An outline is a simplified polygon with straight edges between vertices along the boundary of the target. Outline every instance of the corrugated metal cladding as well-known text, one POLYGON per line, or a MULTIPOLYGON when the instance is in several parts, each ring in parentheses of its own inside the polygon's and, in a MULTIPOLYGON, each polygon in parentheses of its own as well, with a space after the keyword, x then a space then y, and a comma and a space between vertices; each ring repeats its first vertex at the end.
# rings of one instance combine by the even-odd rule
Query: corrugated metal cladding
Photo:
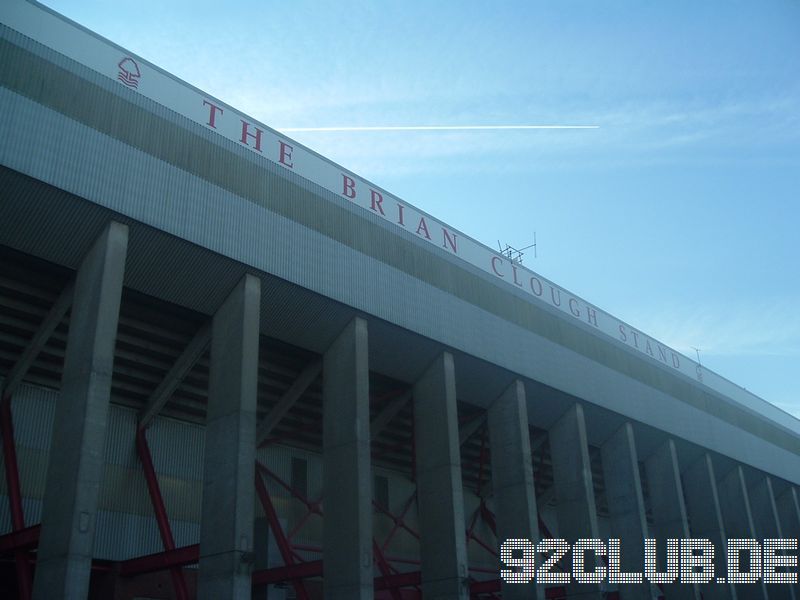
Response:
MULTIPOLYGON (((136 411, 112 403, 109 410, 106 434, 104 477, 99 494, 94 553, 97 559, 122 560, 155 552, 162 549, 150 499, 135 447, 136 411)), ((147 437, 176 544, 180 546, 198 543, 201 506, 204 445, 204 426, 157 416, 147 431, 147 437)), ((12 408, 24 506, 27 526, 40 522, 55 406, 59 396, 58 391, 23 383, 13 397, 12 408)), ((272 446, 259 449, 256 457, 287 484, 292 486, 292 462, 304 461, 307 498, 316 502, 322 495, 322 457, 318 454, 294 448, 272 446)), ((264 477, 279 514, 291 531, 298 526, 306 513, 305 506, 269 477, 264 477)), ((389 510, 398 514, 415 491, 415 486, 403 476, 383 469, 376 469, 375 473, 388 479, 389 510)), ((313 515, 296 533, 293 539, 299 544, 320 545, 322 541, 322 518, 313 515)), ((399 532, 389 547, 390 552, 401 557, 414 557, 418 551, 418 542, 407 533, 399 532)), ((12 531, 3 467, 0 460, 0 534, 12 531)), ((386 536, 393 522, 376 513, 376 536, 386 536)), ((416 529, 416 510, 413 506, 407 515, 407 524, 416 529)), ((263 515, 261 507, 257 504, 257 515, 263 515)))
MULTIPOLYGON (((112 404, 108 416, 106 440, 106 466, 99 496, 95 540, 95 558, 121 560, 158 551, 162 548, 147 488, 135 449, 136 411, 112 404)), ((202 492, 202 470, 204 446, 204 427, 157 416, 147 433, 152 456, 177 545, 187 545, 199 542, 199 527, 202 492)), ((57 391, 25 384, 20 386, 12 401, 15 434, 26 520, 28 526, 40 522, 55 404, 59 396, 57 391)), ((0 500, 0 534, 11 530, 10 514, 3 472, 1 492, 5 497, 0 500)))
MULTIPOLYGON (((257 460, 266 466, 287 485, 292 486, 292 459, 300 459, 306 462, 307 499, 318 502, 322 495, 322 457, 318 454, 297 449, 280 446, 271 446, 257 450, 257 460)), ((275 505, 277 512, 286 519, 287 531, 291 531, 300 526, 293 539, 295 543, 320 546, 322 542, 322 519, 317 515, 312 515, 302 527, 301 522, 306 514, 307 510, 304 504, 294 497, 271 477, 262 475, 275 505)), ((256 502, 256 516, 264 516, 263 508, 256 502)))

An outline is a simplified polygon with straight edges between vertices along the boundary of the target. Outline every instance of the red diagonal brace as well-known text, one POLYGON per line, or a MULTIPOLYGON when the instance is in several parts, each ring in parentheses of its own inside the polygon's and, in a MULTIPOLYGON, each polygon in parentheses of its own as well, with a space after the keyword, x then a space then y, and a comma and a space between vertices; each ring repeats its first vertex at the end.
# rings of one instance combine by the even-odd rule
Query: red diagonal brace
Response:
MULTIPOLYGON (((389 578, 392 574, 390 567, 385 557, 376 541, 373 538, 373 550, 375 561, 381 573, 384 578, 389 578)), ((393 600, 402 600, 402 596, 398 588, 390 588, 390 594, 393 600)))
MULTIPOLYGON (((266 515, 271 530, 276 540, 277 545, 286 566, 291 567, 295 565, 294 559, 289 542, 285 535, 281 526, 275 509, 268 491, 260 474, 257 466, 255 470, 255 480, 256 490, 266 515)), ((308 594, 301 580, 294 580, 292 581, 297 597, 301 600, 309 600, 308 594)))
POLYGON ((0 555, 15 552, 22 550, 26 551, 35 549, 38 545, 40 535, 41 525, 36 525, 0 536, 0 555))
POLYGON ((121 576, 133 576, 185 566, 198 563, 199 559, 199 544, 196 544, 171 550, 152 554, 140 557, 129 559, 120 563, 119 572, 121 576))
MULTIPOLYGON (((175 543, 171 529, 152 460, 144 429, 138 428, 136 436, 136 446, 143 469, 163 546, 166 551, 175 550, 175 543)), ((177 600, 189 600, 188 591, 181 567, 172 565, 170 572, 177 600)))
POLYGON ((293 564, 275 568, 262 570, 254 572, 252 578, 253 585, 263 585, 313 577, 319 577, 323 576, 322 560, 317 560, 293 564))
POLYGON ((493 513, 491 512, 486 504, 485 500, 481 500, 480 509, 481 515, 483 519, 489 526, 492 532, 497 535, 495 518, 493 513))
MULTIPOLYGON (((5 394, 0 401, 0 428, 2 432, 5 470, 8 490, 13 532, 17 532, 25 529, 25 524, 17 459, 14 439, 13 422, 11 412, 11 397, 5 394)), ((27 551, 18 549, 15 553, 18 593, 20 600, 30 600, 32 587, 31 571, 27 551)))

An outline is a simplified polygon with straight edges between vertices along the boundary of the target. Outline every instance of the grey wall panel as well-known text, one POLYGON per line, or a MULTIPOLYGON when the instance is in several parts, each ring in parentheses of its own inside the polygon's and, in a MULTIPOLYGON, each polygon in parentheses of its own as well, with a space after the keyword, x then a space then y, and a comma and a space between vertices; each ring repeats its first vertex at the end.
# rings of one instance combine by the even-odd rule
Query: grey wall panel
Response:
MULTIPOLYGON (((109 409, 104 477, 100 492, 95 551, 96 558, 119 560, 157 551, 161 545, 150 499, 135 447, 136 411, 113 404, 109 409)), ((156 416, 148 436, 155 466, 177 546, 198 543, 203 443, 203 427, 156 416)), ((41 518, 41 499, 43 495, 55 403, 59 397, 57 391, 23 383, 13 398, 12 410, 26 524, 30 526, 39 523, 41 518)), ((3 463, 0 461, 0 534, 12 530, 3 463)))
MULTIPOLYGON (((44 494, 54 413, 55 401, 59 392, 50 389, 25 384, 19 386, 12 400, 12 417, 14 424, 14 433, 23 504, 26 527, 39 523, 41 519, 42 499, 44 494)), ((4 460, 0 465, 0 492, 3 496, 0 500, 0 533, 8 532, 12 530, 4 460)))
POLYGON ((157 417, 147 431, 147 437, 156 471, 159 475, 202 482, 204 446, 204 427, 197 425, 178 421, 173 419, 157 417))
MULTIPOLYGON (((27 526, 35 525, 41 522, 41 517, 42 503, 41 499, 36 499, 23 497, 23 510, 27 526)), ((4 493, 0 495, 0 535, 12 532, 12 524, 8 496, 4 493)))
POLYGON ((105 510, 98 510, 96 530, 93 552, 96 559, 121 560, 154 553, 163 549, 160 539, 157 526, 154 518, 138 515, 105 510))
MULTIPOLYGON (((95 537, 94 552, 95 558, 105 560, 124 560, 162 551, 163 547, 155 520, 151 517, 105 510, 99 510, 98 515, 97 532, 95 537)), ((177 548, 199 543, 199 524, 171 518, 170 522, 177 548)))
POLYGON ((60 392, 56 390, 26 384, 19 386, 12 399, 12 415, 14 423, 14 434, 17 445, 34 450, 42 450, 49 453, 55 410, 55 402, 60 392))
MULTIPOLYGON (((305 460, 307 467, 308 498, 312 501, 318 501, 322 495, 322 461, 321 456, 304 450, 282 446, 271 446, 257 450, 257 459, 288 485, 292 484, 291 476, 292 458, 305 460)), ((286 523, 286 534, 298 526, 306 511, 306 507, 296 499, 293 499, 288 491, 268 476, 264 479, 278 513, 286 523)), ((292 539, 295 543, 319 546, 322 542, 322 518, 314 514, 297 532, 292 539)), ((257 502, 257 514, 263 514, 260 502, 257 502)))

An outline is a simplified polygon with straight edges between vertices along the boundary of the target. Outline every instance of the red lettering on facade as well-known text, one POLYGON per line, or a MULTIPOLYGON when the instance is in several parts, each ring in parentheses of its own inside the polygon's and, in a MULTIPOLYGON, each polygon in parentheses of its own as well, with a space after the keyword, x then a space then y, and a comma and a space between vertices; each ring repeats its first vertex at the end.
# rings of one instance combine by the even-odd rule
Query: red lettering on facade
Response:
POLYGON ((587 322, 598 328, 597 319, 597 315, 595 309, 591 308, 592 307, 587 306, 586 311, 587 309, 587 322))
POLYGON ((221 115, 225 111, 220 107, 215 105, 207 100, 203 100, 203 105, 209 106, 209 119, 207 125, 213 128, 217 128, 215 127, 217 110, 221 115))
POLYGON ((248 142, 248 138, 252 138, 255 140, 255 144, 254 149, 259 152, 261 152, 261 138, 263 131, 256 127, 256 133, 254 134, 249 131, 250 124, 243 120, 241 120, 242 126, 242 132, 241 141, 244 145, 249 146, 248 142))
POLYGON ((540 280, 535 277, 531 277, 529 282, 531 289, 532 293, 537 296, 541 297, 543 290, 542 284, 540 280), (538 285, 538 291, 536 290, 538 285), (537 285, 534 285, 534 281, 535 283, 537 285))
POLYGON ((279 155, 279 162, 284 165, 290 168, 293 168, 292 157, 293 147, 290 145, 282 141, 279 141, 280 146, 279 155))
POLYGON ((502 264, 502 260, 500 257, 494 256, 491 260, 492 268, 495 274, 500 277, 505 277, 498 271, 497 266, 497 261, 500 261, 502 264))
POLYGON ((416 232, 419 235, 422 230, 426 239, 430 240, 431 238, 428 231, 427 225, 425 221, 424 217, 421 217, 416 232))
POLYGON ((580 312, 577 301, 573 298, 569 298, 569 306, 571 314, 576 317, 580 317, 580 312))
POLYGON ((383 199, 382 195, 378 192, 371 189, 371 210, 378 212, 383 216, 386 216, 382 206, 383 199))
POLYGON ((442 228, 443 236, 443 247, 447 249, 448 245, 449 245, 453 253, 457 254, 457 236, 454 232, 451 239, 448 229, 442 228))
POLYGON ((667 358, 665 349, 659 345, 658 346, 659 360, 663 361, 665 363, 667 362, 667 358))
POLYGON ((518 286, 522 287, 522 284, 518 281, 517 274, 517 266, 512 263, 513 283, 518 286))
POLYGON ((352 178, 342 173, 343 181, 342 195, 348 198, 353 199, 356 197, 355 182, 352 178))
POLYGON ((560 307, 561 303, 561 299, 560 290, 556 290, 553 286, 549 286, 551 287, 551 298, 554 305, 560 307), (558 296, 556 299, 556 291, 558 292, 557 296, 558 296))
POLYGON ((398 219, 397 224, 401 225, 405 227, 404 218, 404 206, 398 203, 397 205, 398 209, 398 219))

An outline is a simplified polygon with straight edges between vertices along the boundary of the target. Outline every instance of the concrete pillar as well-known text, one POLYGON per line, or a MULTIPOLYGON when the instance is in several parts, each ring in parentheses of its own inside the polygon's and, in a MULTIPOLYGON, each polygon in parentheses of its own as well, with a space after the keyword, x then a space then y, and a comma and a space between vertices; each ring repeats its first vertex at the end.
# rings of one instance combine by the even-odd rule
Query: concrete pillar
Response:
MULTIPOLYGON (((725 529, 728 539, 756 539, 756 534, 743 468, 737 464, 719 483, 720 502, 725 529)), ((766 600, 768 596, 766 588, 761 582, 757 584, 736 584, 737 597, 741 600, 753 599, 766 600)))
POLYGON ((198 590, 199 600, 229 600, 250 598, 254 521, 254 493, 253 478, 255 455, 255 431, 257 396, 260 304, 260 279, 246 274, 213 317, 210 356, 209 392, 207 408, 198 590))
POLYGON ((326 599, 373 599, 372 530, 373 525, 370 438, 368 339, 367 322, 360 318, 354 318, 325 353, 323 363, 323 433, 324 517, 323 540, 324 592, 326 599))
MULTIPOLYGON (((695 538, 708 539, 715 549, 715 576, 724 576, 727 570, 725 548, 727 541, 712 458, 706 453, 683 473, 684 492, 686 499, 687 514, 690 522, 691 536, 695 538)), ((710 583, 699 586, 705 600, 736 600, 737 596, 733 584, 710 583)))
MULTIPOLYGON (((537 544, 540 538, 531 456, 529 429, 524 384, 517 379, 488 409, 488 428, 490 440, 492 480, 496 517, 498 543, 510 538, 526 538, 537 544)), ((502 597, 509 600, 528 599, 534 596, 530 584, 511 584, 502 582, 502 597)), ((536 585, 539 600, 544 600, 543 586, 536 585)))
MULTIPOLYGON (((558 527, 558 537, 564 539, 571 545, 581 538, 599 538, 596 507, 583 407, 576 403, 553 425, 548 434, 551 452, 558 527)), ((579 583, 572 583, 567 586, 567 597, 599 597, 601 587, 597 584, 579 583)), ((587 564, 585 569, 590 570, 595 567, 587 564)))
MULTIPOLYGON (((653 517, 653 525, 650 531, 651 537, 657 541, 659 561, 658 572, 666 572, 666 545, 668 539, 684 539, 690 537, 682 484, 674 440, 669 439, 652 454, 645 462, 649 493, 653 517)), ((699 591, 695 585, 676 583, 663 585, 666 600, 679 599, 700 599, 699 591)))
POLYGON ((99 237, 82 262, 77 272, 60 394, 56 409, 42 514, 42 523, 33 593, 34 600, 57 598, 68 600, 85 600, 88 594, 98 495, 103 473, 105 439, 116 336, 128 239, 128 227, 112 221, 99 237))
POLYGON ((448 600, 466 600, 469 596, 464 512, 454 368, 452 354, 444 353, 438 357, 413 387, 417 487, 420 533, 422 591, 425 598, 448 600))
MULTIPOLYGON (((284 565, 277 543, 265 516, 255 517, 254 526, 254 557, 253 570, 257 571, 280 567, 284 565)), ((265 584, 252 587, 252 600, 286 600, 288 590, 283 585, 265 584)), ((281 519, 281 527, 285 529, 287 520, 281 519)))
MULTIPOLYGON (((783 532, 777 509, 772 482, 768 476, 763 476, 749 492, 749 495, 757 539, 764 546, 764 539, 779 539, 787 537, 783 532)), ((767 592, 771 600, 795 600, 793 586, 788 584, 766 584, 767 592)), ((796 575, 798 567, 794 566, 790 571, 796 575)), ((798 551, 794 549, 789 553, 796 556, 798 551)))
MULTIPOLYGON (((602 462, 610 522, 610 538, 620 539, 621 551, 620 572, 641 572, 644 562, 644 539, 648 537, 648 531, 639 470, 639 465, 632 424, 626 421, 601 447, 602 462)), ((636 599, 651 600, 650 585, 642 581, 641 583, 620 584, 619 589, 622 600, 636 599)))

